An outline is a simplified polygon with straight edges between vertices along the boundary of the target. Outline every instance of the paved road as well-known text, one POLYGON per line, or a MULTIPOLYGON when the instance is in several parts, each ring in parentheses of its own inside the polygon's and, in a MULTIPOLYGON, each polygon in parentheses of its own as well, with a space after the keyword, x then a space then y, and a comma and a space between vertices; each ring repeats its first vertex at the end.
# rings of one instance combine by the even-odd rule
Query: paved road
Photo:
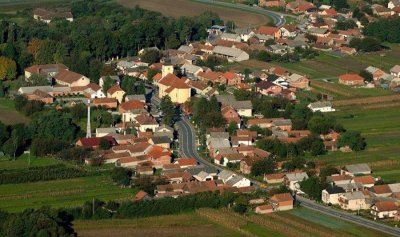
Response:
MULTIPOLYGON (((400 230, 398 229, 381 224, 343 211, 333 209, 314 202, 314 201, 298 196, 297 197, 297 201, 304 207, 310 209, 350 222, 370 228, 379 231, 395 236, 400 236, 400 230)), ((213 164, 209 162, 200 156, 197 151, 195 141, 196 137, 194 129, 186 118, 181 118, 183 119, 176 123, 179 128, 180 144, 182 156, 186 157, 195 158, 199 163, 204 165, 209 166, 222 170, 224 168, 213 164)), ((250 180, 258 187, 260 183, 255 180, 250 180)))
POLYGON ((306 208, 321 212, 328 215, 344 220, 350 222, 367 227, 371 229, 377 230, 394 236, 400 236, 400 230, 396 228, 390 227, 380 223, 366 219, 356 215, 341 211, 330 208, 332 207, 327 207, 316 203, 308 199, 298 196, 297 197, 297 201, 299 201, 301 205, 302 206, 306 208))
POLYGON ((191 0, 197 2, 210 4, 227 7, 241 10, 249 12, 253 12, 259 14, 265 15, 271 18, 276 26, 281 26, 285 24, 286 22, 286 18, 285 20, 284 16, 291 16, 288 14, 275 12, 273 11, 267 10, 263 8, 250 6, 248 5, 223 2, 212 0, 191 0))

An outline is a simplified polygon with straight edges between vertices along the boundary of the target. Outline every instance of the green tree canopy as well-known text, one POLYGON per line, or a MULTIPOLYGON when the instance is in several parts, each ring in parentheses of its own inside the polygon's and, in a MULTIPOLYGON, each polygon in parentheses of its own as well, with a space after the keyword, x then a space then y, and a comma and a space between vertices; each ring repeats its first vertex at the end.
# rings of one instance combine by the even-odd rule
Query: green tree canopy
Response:
POLYGON ((276 165, 274 161, 272 159, 268 158, 264 158, 254 163, 251 168, 251 174, 254 176, 258 176, 266 174, 270 174, 274 172, 275 170, 276 165))

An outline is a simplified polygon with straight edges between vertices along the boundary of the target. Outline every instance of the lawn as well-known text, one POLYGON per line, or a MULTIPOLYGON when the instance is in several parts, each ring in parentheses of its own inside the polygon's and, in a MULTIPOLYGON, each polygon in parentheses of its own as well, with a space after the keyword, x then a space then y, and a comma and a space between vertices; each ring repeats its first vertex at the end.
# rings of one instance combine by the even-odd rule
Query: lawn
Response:
POLYGON ((92 177, 87 177, 71 179, 48 181, 29 183, 0 185, 0 209, 12 212, 16 212, 21 211, 27 208, 38 208, 44 205, 55 207, 68 207, 81 206, 85 201, 89 201, 95 198, 106 201, 111 200, 131 198, 135 194, 135 190, 127 188, 123 189, 112 184, 111 178, 108 176, 94 176, 92 177))
MULTIPOLYGON (((23 154, 15 160, 11 158, 6 156, 2 157, 0 157, 0 170, 7 169, 7 170, 18 169, 25 169, 29 167, 29 154, 23 154)), ((30 159, 30 166, 32 167, 36 167, 47 166, 61 163, 65 163, 60 160, 44 157, 36 157, 32 155, 30 159)))

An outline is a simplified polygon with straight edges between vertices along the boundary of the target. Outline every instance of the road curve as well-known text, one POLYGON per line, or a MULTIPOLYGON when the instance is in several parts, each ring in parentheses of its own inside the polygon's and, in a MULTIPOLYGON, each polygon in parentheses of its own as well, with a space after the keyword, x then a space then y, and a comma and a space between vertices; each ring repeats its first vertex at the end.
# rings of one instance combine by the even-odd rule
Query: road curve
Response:
POLYGON ((286 22, 286 20, 284 16, 288 16, 288 14, 280 13, 269 10, 259 7, 255 7, 243 4, 239 4, 233 3, 223 2, 212 0, 191 0, 193 1, 201 3, 216 5, 240 10, 265 15, 271 18, 276 26, 283 26, 286 22))
MULTIPOLYGON (((386 225, 363 218, 359 216, 342 211, 333 209, 314 202, 314 201, 307 199, 303 197, 297 196, 296 200, 305 208, 317 211, 327 215, 331 216, 350 222, 360 225, 395 236, 400 236, 400 230, 386 225)), ((212 167, 220 170, 224 168, 211 163, 200 156, 197 151, 196 146, 196 136, 194 128, 186 118, 182 116, 181 120, 176 123, 179 128, 180 147, 181 155, 188 158, 194 158, 201 164, 205 166, 212 167)), ((258 186, 259 182, 252 180, 250 180, 258 186)))

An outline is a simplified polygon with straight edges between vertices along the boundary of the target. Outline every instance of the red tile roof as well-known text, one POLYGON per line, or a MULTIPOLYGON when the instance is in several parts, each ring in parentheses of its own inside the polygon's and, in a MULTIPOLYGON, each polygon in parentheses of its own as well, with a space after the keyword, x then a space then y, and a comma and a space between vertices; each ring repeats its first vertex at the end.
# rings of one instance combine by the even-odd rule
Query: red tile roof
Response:
POLYGON ((294 200, 291 194, 289 193, 283 193, 279 194, 275 194, 275 195, 271 197, 271 201, 277 202, 279 203, 281 202, 292 201, 294 200))
POLYGON ((72 83, 77 81, 83 77, 85 77, 84 76, 78 73, 67 70, 60 70, 54 77, 55 80, 58 80, 67 83, 71 84, 72 83))
POLYGON ((261 34, 274 36, 274 34, 278 32, 280 29, 276 27, 268 26, 261 26, 257 31, 258 34, 261 34))
POLYGON ((103 140, 107 140, 111 145, 115 145, 116 143, 115 139, 111 136, 105 136, 103 137, 85 138, 83 138, 79 139, 77 143, 81 143, 83 147, 97 147, 99 146, 101 141, 103 140))
POLYGON ((350 74, 349 73, 347 74, 340 75, 339 79, 343 81, 364 81, 364 78, 359 75, 354 73, 350 74))
POLYGON ((112 95, 118 91, 123 91, 121 87, 117 84, 113 85, 112 87, 108 89, 107 93, 110 93, 108 94, 112 95))
POLYGON ((127 102, 125 102, 120 105, 120 109, 124 111, 127 111, 137 109, 144 109, 145 107, 145 103, 138 100, 130 100, 127 102))

